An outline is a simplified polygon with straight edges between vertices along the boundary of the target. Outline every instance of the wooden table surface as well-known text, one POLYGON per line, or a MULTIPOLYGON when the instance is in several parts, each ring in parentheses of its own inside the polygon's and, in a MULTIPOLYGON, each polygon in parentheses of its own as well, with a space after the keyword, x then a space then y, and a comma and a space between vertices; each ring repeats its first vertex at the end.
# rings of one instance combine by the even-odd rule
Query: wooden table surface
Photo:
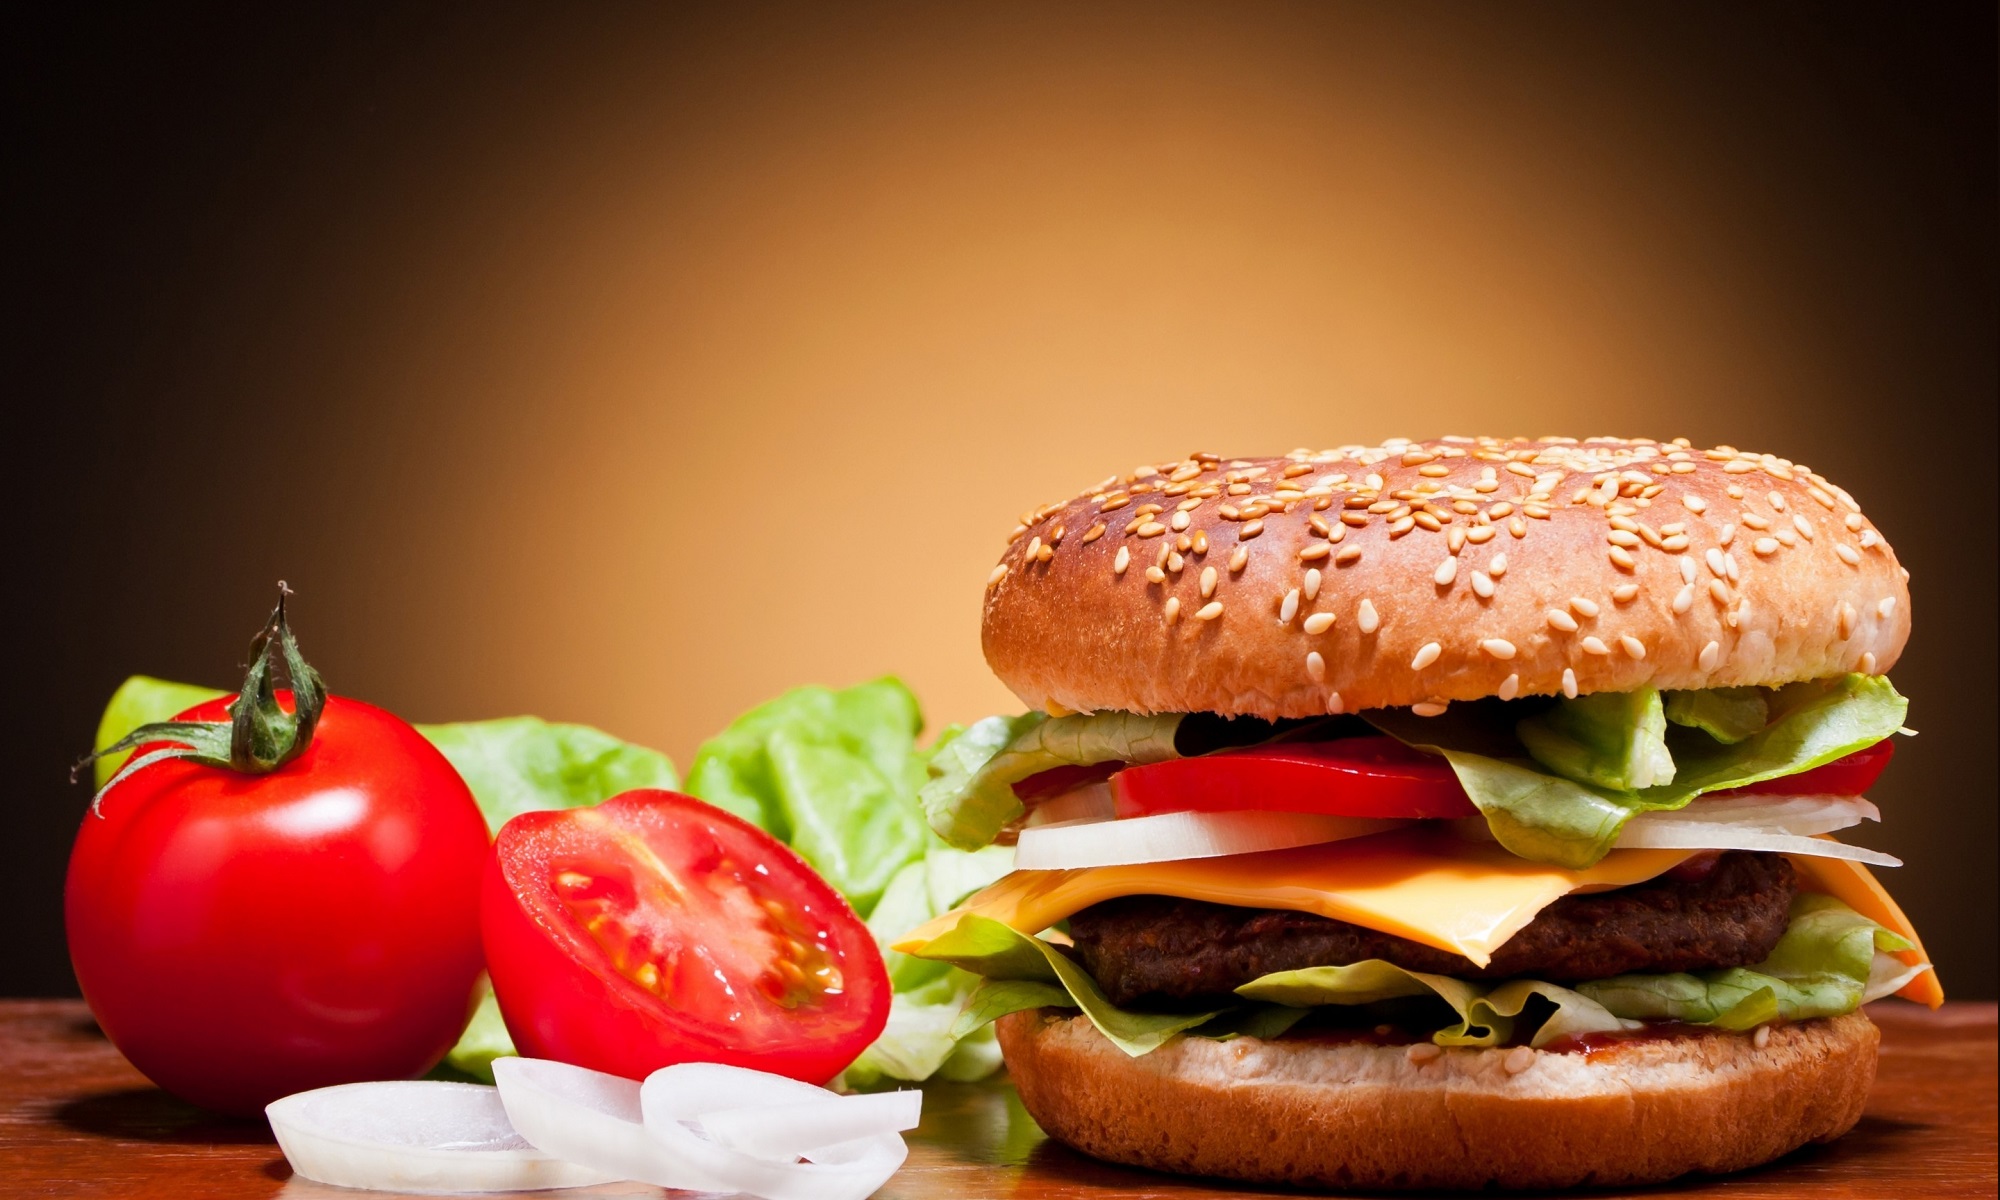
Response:
MULTIPOLYGON (((148 1085, 100 1035, 83 1006, 74 1001, 0 1001, 0 1197, 135 1197, 236 1198, 282 1196, 290 1200, 327 1200, 365 1195, 295 1179, 262 1123, 231 1123, 191 1107, 148 1085)), ((1934 1013, 1895 1001, 1870 1008, 1884 1034, 1879 1081, 1861 1125, 1837 1144, 1803 1150, 1768 1168, 1728 1178, 1646 1190, 1645 1195, 1696 1193, 1741 1200, 1811 1197, 1994 1197, 1996 1190, 1996 1006, 1954 1003, 1934 1013)), ((877 1196, 913 1200, 967 1197, 1063 1198, 1169 1197, 1181 1200, 1272 1194, 1228 1188, 1097 1163, 1047 1140, 1026 1116, 1005 1081, 930 1087, 909 1162, 877 1196)), ((661 1189, 625 1184, 561 1193, 567 1196, 663 1196, 661 1189)))

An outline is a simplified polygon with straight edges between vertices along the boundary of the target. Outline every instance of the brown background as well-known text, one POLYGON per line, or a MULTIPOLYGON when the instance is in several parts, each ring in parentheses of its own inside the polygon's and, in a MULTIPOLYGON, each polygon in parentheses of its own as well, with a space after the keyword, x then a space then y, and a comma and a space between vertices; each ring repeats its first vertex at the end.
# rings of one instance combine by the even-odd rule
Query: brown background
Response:
POLYGON ((1993 10, 1805 5, 1000 5, 921 7, 474 6, 362 11, 293 7, 48 17, 10 32, 9 110, 27 120, 15 174, 8 327, 10 828, 0 886, 10 929, 0 994, 72 989, 59 934, 60 871, 84 796, 61 783, 106 694, 130 671, 229 683, 279 576, 296 584, 304 643, 335 689, 429 720, 528 712, 594 723, 687 760, 699 738, 785 686, 901 673, 939 724, 1010 706, 977 654, 977 595, 1015 512, 1129 465, 1206 448, 1232 454, 1451 432, 1683 435, 1805 460, 1857 494, 1912 568, 1918 633, 1896 675, 1920 730, 1876 794, 1888 821, 1867 839, 1910 860, 1893 878, 1959 996, 1995 994, 1995 35, 1993 10))

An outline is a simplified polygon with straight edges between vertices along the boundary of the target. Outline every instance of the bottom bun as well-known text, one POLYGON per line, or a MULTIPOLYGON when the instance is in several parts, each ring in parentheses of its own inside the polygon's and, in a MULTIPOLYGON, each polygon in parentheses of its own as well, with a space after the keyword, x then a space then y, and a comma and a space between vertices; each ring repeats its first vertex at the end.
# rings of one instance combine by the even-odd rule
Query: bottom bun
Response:
POLYGON ((1809 1142, 1833 1140, 1856 1125, 1874 1080, 1879 1032, 1862 1013, 1774 1026, 1761 1048, 1751 1034, 1704 1030, 1635 1039, 1589 1053, 1528 1052, 1493 1049, 1453 1048, 1423 1062, 1412 1061, 1408 1047, 1295 1040, 1181 1038, 1141 1058, 1127 1057, 1082 1017, 1048 1009, 1013 1013, 999 1021, 999 1041, 1025 1109, 1052 1137, 1099 1159, 1185 1174, 1332 1188, 1541 1188, 1647 1184, 1693 1172, 1724 1173, 1762 1164, 1809 1142))

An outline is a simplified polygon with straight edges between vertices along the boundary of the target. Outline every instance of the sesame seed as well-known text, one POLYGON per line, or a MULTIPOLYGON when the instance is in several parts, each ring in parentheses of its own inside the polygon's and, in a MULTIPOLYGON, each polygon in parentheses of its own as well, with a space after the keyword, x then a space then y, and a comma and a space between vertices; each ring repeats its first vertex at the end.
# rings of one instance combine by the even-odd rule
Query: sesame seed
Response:
POLYGON ((1174 624, 1179 614, 1180 604, 1178 597, 1168 597, 1163 610, 1163 614, 1166 624, 1174 624))
POLYGON ((1494 555, 1489 562, 1486 569, 1489 574, 1496 579, 1503 576, 1507 570, 1508 562, 1506 554, 1502 552, 1494 555))
POLYGON ((1697 568, 1693 559, 1689 558, 1681 558, 1679 562, 1679 567, 1684 583, 1693 584, 1697 577, 1697 568))
POLYGON ((1518 695, 1519 687, 1519 674, 1511 674, 1503 680, 1496 693, 1501 700, 1512 700, 1518 695))
POLYGON ((1695 589, 1691 583, 1683 586, 1676 594, 1671 604, 1671 609, 1674 614, 1679 615, 1687 613, 1692 607, 1695 597, 1695 589))
POLYGON ((1707 501, 1701 496, 1692 492, 1683 494, 1682 503, 1688 510, 1699 515, 1704 512, 1708 506, 1707 501))
POLYGON ((1642 544, 1642 540, 1637 533, 1614 529, 1607 534, 1607 541, 1616 546, 1634 548, 1642 544))
POLYGON ((1473 527, 1465 531, 1465 540, 1474 545, 1480 545, 1493 538, 1497 532, 1497 528, 1490 525, 1482 525, 1473 527))
POLYGON ((1393 540, 1406 534, 1415 526, 1414 517, 1405 516, 1398 519, 1392 520, 1387 527, 1388 536, 1393 540))
POLYGON ((1232 574, 1241 572, 1247 564, 1248 552, 1247 547, 1238 546, 1232 553, 1228 563, 1228 569, 1232 574))
POLYGON ((1279 613, 1279 620, 1281 624, 1289 624, 1294 618, 1298 610, 1300 595, 1299 590, 1295 588, 1286 593, 1281 603, 1279 613))
POLYGON ((1738 527, 1733 523, 1726 523, 1720 531, 1718 538, 1718 544, 1726 548, 1732 544, 1738 527))
POLYGON ((1189 513, 1185 511, 1176 511, 1169 522, 1171 528, 1176 531, 1183 531, 1188 528, 1190 521, 1189 513))
POLYGON ((1848 531, 1857 532, 1863 528, 1865 522, 1860 513, 1856 512, 1850 512, 1845 517, 1843 522, 1848 531))
POLYGON ((1861 561, 1861 554, 1852 547, 1844 543, 1836 543, 1835 548, 1836 554, 1846 563, 1851 566, 1858 566, 1861 561))
POLYGON ((1510 519, 1508 526, 1509 533, 1517 539, 1524 538, 1527 531, 1526 523, 1521 517, 1517 516, 1510 519))
POLYGON ((1856 611, 1851 604, 1844 601, 1836 607, 1836 618, 1839 637, 1844 641, 1851 636, 1857 617, 1856 611))
POLYGON ((1894 597, 1886 597, 1878 602, 1876 609, 1878 617, 1883 620, 1889 619, 1895 609, 1897 601, 1894 597))
POLYGON ((1718 666, 1721 660, 1721 649, 1718 642, 1711 640, 1704 645, 1697 658, 1697 666, 1704 671, 1712 671, 1718 666))
POLYGON ((1314 542, 1298 550, 1298 560, 1307 562, 1316 561, 1328 557, 1332 552, 1332 547, 1325 542, 1314 542))
POLYGON ((1792 519, 1792 525, 1799 535, 1809 540, 1814 540, 1816 536, 1816 531, 1811 521, 1802 514, 1794 513, 1792 519))
POLYGON ((1340 515, 1340 519, 1343 525, 1356 528, 1365 527, 1369 521, 1369 517, 1365 512, 1353 511, 1343 511, 1340 515))
POLYGON ((1578 628, 1578 622, 1566 612, 1558 609, 1549 609, 1546 614, 1546 619, 1549 626, 1561 632, 1575 632, 1578 628))
POLYGON ((1754 513, 1746 513, 1741 514, 1740 520, 1742 524, 1751 529, 1760 531, 1768 529, 1770 525, 1768 521, 1754 513))
POLYGON ((1314 568, 1307 571, 1304 578, 1303 591, 1303 598, 1309 601, 1316 599, 1322 582, 1322 576, 1319 569, 1314 568))
POLYGON ((1632 634, 1620 635, 1619 641, 1621 648, 1633 659, 1644 659, 1646 655, 1646 648, 1643 642, 1632 634))
POLYGON ((1328 612, 1318 612, 1308 616, 1301 625, 1305 633, 1312 635, 1317 635, 1332 627, 1336 619, 1335 614, 1328 612))
POLYGON ((1491 577, 1484 571, 1475 569, 1471 575, 1471 585, 1474 592, 1480 599, 1490 599, 1494 594, 1495 586, 1491 577))
POLYGON ((1147 521, 1138 526, 1136 533, 1143 538, 1155 537, 1167 532, 1167 527, 1157 522, 1147 521))
POLYGON ((1009 568, 1005 563, 996 566, 990 574, 987 582, 988 588, 998 583, 1007 573, 1009 568))
POLYGON ((1874 529, 1864 529, 1860 534, 1858 539, 1860 546, 1864 549, 1871 549, 1881 544, 1881 540, 1874 529))
POLYGON ((1578 685, 1574 670, 1566 667, 1562 676, 1561 688, 1565 698, 1574 699, 1579 695, 1578 685))
POLYGON ((1326 670, 1324 659, 1318 651, 1310 651, 1306 657, 1306 666, 1307 672, 1312 681, 1316 683, 1324 683, 1326 670))
POLYGON ((1711 546, 1704 554, 1704 560, 1714 576, 1719 579, 1727 577, 1727 569, 1722 551, 1711 546))
POLYGON ((1600 607, 1596 602, 1582 596, 1574 596, 1570 598, 1569 607, 1581 616, 1593 618, 1599 615, 1600 607))
POLYGON ((1257 537, 1263 530, 1263 523, 1261 519, 1252 519, 1243 524, 1239 529, 1239 540, 1247 540, 1257 537))
POLYGON ((1379 626, 1379 617, 1377 611, 1369 598, 1363 598, 1360 602, 1357 609, 1357 626, 1364 635, 1374 633, 1379 626))
POLYGON ((1726 606, 1729 602, 1731 597, 1727 586, 1721 579, 1709 581, 1708 590, 1711 598, 1717 605, 1726 606))
POLYGON ((1725 553, 1724 560, 1727 577, 1731 583, 1739 582, 1740 576, 1738 562, 1733 553, 1725 553))
POLYGON ((1114 575, 1122 575, 1128 569, 1131 560, 1131 556, 1128 547, 1120 546, 1114 561, 1114 575))
POLYGON ((1444 1053, 1443 1048, 1432 1042, 1419 1042, 1409 1045, 1405 1053, 1407 1061, 1413 1065, 1422 1065, 1437 1060, 1444 1053))
POLYGON ((1411 670, 1423 670, 1437 661, 1441 654, 1441 645, 1434 641, 1423 644, 1416 653, 1411 662, 1411 670))
POLYGON ((1332 561, 1338 566, 1346 566, 1360 559, 1362 553, 1359 547, 1350 546, 1341 550, 1335 554, 1332 561))
POLYGON ((1185 559, 1179 552, 1170 550, 1166 557, 1166 566, 1169 572, 1177 574, 1183 570, 1185 565, 1185 559))
POLYGON ((1611 596, 1614 602, 1622 605, 1630 602, 1635 599, 1639 593, 1639 586, 1635 583, 1628 583, 1613 589, 1611 596))
POLYGON ((1159 566, 1149 566, 1145 572, 1145 576, 1152 584, 1164 584, 1167 580, 1166 572, 1159 566))
POLYGON ((1343 711, 1343 703, 1339 691, 1334 691, 1329 694, 1326 707, 1329 714, 1340 715, 1343 711))
POLYGON ((1596 656, 1606 656, 1610 654, 1609 646, 1599 637, 1593 635, 1583 638, 1579 646, 1585 653, 1596 656))
POLYGON ((1216 589, 1218 578, 1217 570, 1212 566, 1204 568, 1200 577, 1200 594, 1205 599, 1212 597, 1216 589))
POLYGON ((1863 653, 1860 664, 1861 672, 1873 676, 1876 672, 1877 660, 1875 654, 1871 651, 1863 653))
POLYGON ((1537 1058, 1537 1052, 1530 1046, 1517 1046, 1509 1051, 1503 1062, 1504 1069, 1510 1075, 1517 1075, 1524 1072, 1533 1066, 1537 1058))
POLYGON ((1771 1038, 1771 1027, 1767 1024, 1757 1027, 1752 1037, 1753 1045, 1756 1049, 1763 1049, 1767 1047, 1771 1038))
POLYGON ((1753 552, 1760 556, 1768 556, 1777 552, 1781 547, 1780 541, 1773 537, 1760 537, 1753 544, 1753 552))
POLYGON ((1680 554, 1690 547, 1690 539, 1684 534, 1673 534, 1662 537, 1660 544, 1660 548, 1670 553, 1680 554))
POLYGON ((1024 553, 1024 562, 1036 560, 1042 545, 1041 537, 1037 536, 1031 539, 1024 553))
POLYGON ((1512 642, 1499 638, 1489 638, 1481 641, 1480 646, 1483 651, 1495 659, 1504 660, 1510 660, 1516 656, 1516 648, 1512 642))
POLYGON ((1203 621, 1211 621, 1222 615, 1224 607, 1221 601, 1211 601, 1195 613, 1196 618, 1203 621))
POLYGON ((1448 587, 1454 582, 1457 573, 1458 559, 1451 557, 1446 557, 1434 571, 1433 578, 1436 585, 1440 587, 1448 587))
POLYGON ((1629 572, 1636 569, 1636 561, 1630 553, 1622 547, 1614 546, 1608 551, 1609 559, 1616 568, 1629 572))
POLYGON ((1447 545, 1449 553, 1458 554, 1466 543, 1467 537, 1465 528, 1455 525, 1447 531, 1447 545))
POLYGON ((1426 701, 1411 705, 1413 714, 1422 717, 1435 717, 1441 715, 1447 710, 1448 702, 1426 701))

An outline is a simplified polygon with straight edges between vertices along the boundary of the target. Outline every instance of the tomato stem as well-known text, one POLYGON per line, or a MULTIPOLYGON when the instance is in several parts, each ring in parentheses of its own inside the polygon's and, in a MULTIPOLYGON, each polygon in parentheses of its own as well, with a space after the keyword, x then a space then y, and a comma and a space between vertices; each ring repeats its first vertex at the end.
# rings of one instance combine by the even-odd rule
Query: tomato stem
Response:
POLYGON ((229 703, 228 721, 169 721, 144 724, 115 743, 84 758, 71 769, 73 783, 82 769, 99 758, 153 744, 166 743, 130 760, 93 796, 92 811, 101 817, 101 800, 121 781, 143 767, 162 760, 180 758, 250 774, 269 773, 298 757, 310 744, 327 697, 322 679, 303 657, 287 621, 286 604, 293 590, 281 579, 277 606, 251 643, 250 666, 241 690, 229 703), (289 687, 293 710, 286 712, 278 698, 280 675, 289 687))

